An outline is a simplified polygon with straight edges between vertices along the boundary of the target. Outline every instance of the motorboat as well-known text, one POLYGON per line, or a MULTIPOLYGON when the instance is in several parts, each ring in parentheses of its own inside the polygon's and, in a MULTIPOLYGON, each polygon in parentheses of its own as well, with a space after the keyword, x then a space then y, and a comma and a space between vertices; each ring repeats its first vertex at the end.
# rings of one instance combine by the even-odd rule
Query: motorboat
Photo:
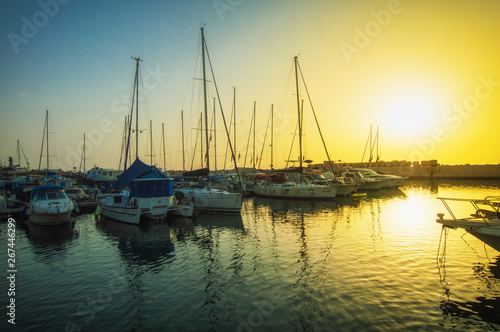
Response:
POLYGON ((180 192, 193 201, 195 209, 199 211, 216 212, 221 212, 238 213, 241 211, 242 203, 242 193, 232 193, 224 190, 211 188, 182 188, 175 191, 180 192))
POLYGON ((334 199, 337 193, 337 187, 329 185, 316 184, 310 181, 306 178, 299 178, 299 180, 291 181, 283 174, 274 174, 268 176, 267 180, 263 180, 263 176, 257 176, 256 179, 261 181, 256 184, 254 191, 257 195, 266 197, 290 199, 309 200, 330 200, 334 199))
POLYGON ((28 216, 31 223, 41 225, 58 225, 66 223, 70 221, 72 211, 75 209, 75 204, 67 195, 63 187, 50 185, 32 188, 29 203, 26 208, 26 215, 28 216))
POLYGON ((141 210, 139 206, 137 197, 131 197, 129 192, 123 191, 120 193, 99 195, 98 198, 100 202, 99 206, 97 207, 96 214, 101 214, 105 217, 118 221, 133 224, 139 224, 141 215, 141 210))
POLYGON ((381 181, 381 188, 397 188, 403 185, 409 177, 404 177, 388 174, 380 174, 371 169, 367 168, 357 168, 353 170, 361 174, 365 179, 372 179, 381 181))
POLYGON ((65 190, 65 191, 68 196, 69 197, 74 201, 77 203, 85 202, 90 200, 91 199, 89 195, 85 193, 83 189, 79 187, 74 187, 70 188, 65 190))
POLYGON ((436 222, 441 224, 445 227, 452 228, 452 229, 461 228, 484 242, 498 251, 500 251, 500 196, 488 196, 483 199, 442 198, 437 198, 441 200, 452 219, 445 219, 443 213, 439 213, 436 222), (469 202, 475 210, 469 217, 463 218, 457 218, 451 209, 449 203, 450 201, 463 202, 469 202))
POLYGON ((360 172, 353 170, 349 170, 345 173, 345 177, 353 182, 358 184, 358 190, 360 191, 375 190, 379 190, 381 189, 383 184, 382 180, 371 178, 365 178, 360 172))

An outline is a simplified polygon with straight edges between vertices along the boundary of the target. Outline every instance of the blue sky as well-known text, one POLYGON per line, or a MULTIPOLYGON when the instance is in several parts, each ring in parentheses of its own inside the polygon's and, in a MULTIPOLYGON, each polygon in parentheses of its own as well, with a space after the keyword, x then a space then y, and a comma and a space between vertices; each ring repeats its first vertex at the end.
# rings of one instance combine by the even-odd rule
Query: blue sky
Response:
MULTIPOLYGON (((452 7, 424 2, 398 1, 398 9, 370 40, 370 45, 348 59, 341 49, 342 43, 355 41, 355 27, 365 28, 375 20, 372 13, 388 12, 390 0, 354 4, 343 1, 229 1, 69 1, 2 2, 0 64, 0 162, 15 154, 16 140, 20 140, 33 168, 38 168, 45 110, 50 110, 52 161, 65 170, 78 165, 83 132, 90 136, 87 146, 87 168, 92 165, 113 168, 118 166, 124 116, 129 107, 135 65, 130 56, 142 57, 141 70, 146 97, 141 102, 140 129, 148 129, 150 119, 153 123, 155 163, 162 167, 160 124, 165 123, 167 146, 167 168, 179 169, 182 165, 180 150, 180 109, 185 111, 187 159, 191 160, 197 123, 201 110, 199 81, 192 80, 200 75, 199 57, 200 27, 204 22, 207 41, 227 118, 231 110, 233 87, 236 87, 238 151, 244 155, 254 101, 257 102, 259 137, 256 150, 260 151, 271 104, 275 105, 281 121, 274 134, 278 135, 275 160, 285 160, 293 135, 293 91, 286 91, 293 56, 298 55, 333 158, 357 162, 361 158, 370 124, 380 125, 385 160, 408 159, 412 156, 451 163, 476 162, 498 163, 498 154, 469 161, 466 155, 451 154, 449 146, 464 140, 442 122, 424 123, 414 137, 398 140, 396 127, 405 128, 404 124, 387 121, 384 116, 389 101, 401 99, 410 89, 427 101, 421 104, 429 108, 436 107, 433 118, 442 118, 448 107, 474 90, 478 77, 500 77, 498 43, 498 5, 483 0, 474 4, 460 0, 452 7), (436 128, 446 130, 448 140, 425 145, 436 128), (13 34, 24 39, 24 43, 12 42, 13 34), (26 27, 26 21, 36 26, 36 33, 26 27), (439 16, 447 25, 440 25, 439 16)), ((474 137, 499 104, 500 89, 481 105, 483 115, 470 117, 459 129, 474 137)), ((326 158, 316 150, 311 129, 307 134, 310 157, 319 163, 326 158)), ((141 159, 149 162, 149 133, 145 130, 140 138, 141 159)), ((218 165, 224 154, 225 144, 220 117, 218 121, 218 165)), ((410 95, 403 104, 414 104, 410 95)))

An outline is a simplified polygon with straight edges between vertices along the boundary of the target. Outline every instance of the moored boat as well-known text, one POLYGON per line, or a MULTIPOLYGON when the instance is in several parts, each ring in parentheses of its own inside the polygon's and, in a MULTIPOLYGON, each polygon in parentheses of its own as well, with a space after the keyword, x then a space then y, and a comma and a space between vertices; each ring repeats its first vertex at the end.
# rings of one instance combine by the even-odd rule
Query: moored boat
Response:
POLYGON ((141 210, 139 206, 137 198, 135 196, 134 198, 130 197, 130 193, 122 192, 123 193, 111 194, 100 195, 100 204, 96 212, 108 218, 127 223, 135 224, 139 224, 140 219, 141 215, 141 210))
POLYGON ((34 188, 31 192, 30 200, 26 210, 26 215, 28 216, 31 223, 41 225, 58 225, 70 222, 71 214, 75 207, 74 203, 66 194, 63 187, 59 186, 52 186, 42 186, 34 188))
POLYGON ((500 196, 488 196, 483 199, 440 198, 440 199, 451 216, 451 219, 445 219, 443 213, 439 213, 436 221, 446 227, 455 229, 460 227, 498 251, 500 251, 500 196), (476 212, 469 216, 471 217, 461 218, 457 218, 451 209, 448 203, 450 201, 467 202, 471 203, 476 212), (479 207, 485 207, 484 209, 479 207))

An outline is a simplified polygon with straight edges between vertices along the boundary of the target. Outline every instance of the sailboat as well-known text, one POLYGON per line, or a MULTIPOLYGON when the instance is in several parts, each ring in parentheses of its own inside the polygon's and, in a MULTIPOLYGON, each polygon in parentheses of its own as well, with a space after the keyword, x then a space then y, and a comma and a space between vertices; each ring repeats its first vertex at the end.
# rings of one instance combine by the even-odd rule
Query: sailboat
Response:
POLYGON ((336 186, 315 184, 304 176, 303 172, 302 139, 302 125, 298 78, 298 58, 296 55, 294 58, 298 115, 299 143, 299 167, 291 170, 289 169, 279 172, 283 174, 275 174, 267 177, 267 180, 256 183, 254 191, 256 195, 274 198, 318 200, 330 200, 335 198, 337 190, 336 186), (295 179, 291 181, 288 177, 294 173, 295 179))
MULTIPOLYGON (((194 202, 195 209, 200 211, 225 212, 239 213, 241 211, 242 201, 242 193, 231 193, 223 190, 211 188, 209 179, 207 188, 188 188, 178 189, 177 191, 182 192, 186 197, 190 197, 194 202)), ((201 43, 202 61, 203 79, 204 101, 205 129, 207 165, 202 171, 203 174, 210 169, 209 144, 208 112, 206 79, 205 60, 205 54, 206 44, 204 34, 204 29, 202 26, 201 31, 201 43)), ((236 159, 232 151, 236 172, 238 172, 236 164, 236 159)), ((231 146, 231 143, 228 136, 229 143, 231 146)))
MULTIPOLYGON (((124 172, 118 176, 119 185, 128 188, 117 194, 112 194, 102 195, 100 205, 96 212, 106 217, 124 222, 138 225, 142 216, 149 219, 158 219, 166 217, 171 207, 175 205, 175 199, 173 191, 173 180, 165 176, 157 167, 148 165, 142 162, 138 156, 138 100, 139 78, 139 66, 140 58, 133 57, 132 59, 136 61, 136 71, 134 83, 134 98, 132 105, 130 119, 133 119, 133 111, 135 105, 136 119, 136 160, 127 168, 128 157, 130 145, 130 137, 132 121, 126 122, 128 134, 126 135, 127 141, 125 155, 124 172)), ((152 123, 150 121, 150 131, 152 127, 152 123)), ((152 149, 152 135, 150 139, 152 149)), ((151 152, 151 163, 152 161, 152 151, 151 152)))

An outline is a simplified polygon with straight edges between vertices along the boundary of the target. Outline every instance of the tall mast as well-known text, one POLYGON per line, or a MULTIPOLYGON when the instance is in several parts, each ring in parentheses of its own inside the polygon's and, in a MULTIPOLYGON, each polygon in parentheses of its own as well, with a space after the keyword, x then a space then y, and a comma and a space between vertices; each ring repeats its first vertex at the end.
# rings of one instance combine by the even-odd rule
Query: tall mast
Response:
POLYGON ((181 115, 182 137, 182 153, 183 167, 183 171, 185 171, 185 154, 184 137, 184 125, 183 114, 183 110, 181 110, 181 115))
POLYGON ((214 107, 213 112, 214 130, 214 167, 215 175, 217 175, 217 148, 216 150, 217 144, 216 139, 217 135, 216 126, 216 99, 214 96, 214 107))
POLYGON ((18 165, 20 168, 21 164, 20 148, 20 142, 18 138, 17 143, 17 147, 18 161, 18 165))
POLYGON ((233 131, 234 141, 234 157, 235 159, 237 155, 236 144, 236 89, 237 88, 233 87, 233 121, 234 121, 233 125, 234 133, 233 131))
POLYGON ((153 165, 153 156, 152 139, 152 120, 150 120, 150 165, 153 165))
POLYGON ((299 138, 299 166, 302 167, 302 125, 301 112, 300 103, 299 90, 298 79, 297 62, 298 58, 296 55, 294 58, 295 69, 296 79, 296 95, 297 99, 298 117, 299 138))
POLYGON ((163 170, 165 173, 166 169, 166 163, 165 146, 165 142, 164 127, 164 123, 162 123, 162 134, 163 150, 163 170))
POLYGON ((43 131, 42 140, 41 150, 39 162, 39 166, 38 170, 40 171, 41 167, 41 165, 43 154, 43 150, 45 138, 45 132, 47 125, 47 121, 48 111, 47 111, 44 123, 44 127, 43 131))
POLYGON ((143 60, 138 57, 131 57, 132 59, 136 61, 136 66, 135 83, 134 92, 135 90, 136 108, 136 158, 137 160, 139 155, 138 152, 138 136, 139 132, 138 123, 139 120, 138 115, 138 105, 139 81, 139 61, 143 60))
POLYGON ((50 169, 49 164, 49 122, 48 111, 47 109, 46 118, 47 118, 46 125, 46 132, 47 148, 46 146, 47 152, 47 173, 50 169))
POLYGON ((272 170, 273 168, 273 135, 273 103, 271 106, 271 162, 270 166, 272 170))
POLYGON ((86 158, 85 151, 86 133, 84 133, 83 144, 81 160, 79 171, 79 173, 81 173, 82 165, 83 163, 83 173, 85 173, 85 160, 86 158))
POLYGON ((206 82, 205 61, 205 44, 204 31, 202 26, 201 28, 201 38, 202 46, 201 44, 202 54, 202 60, 203 74, 204 106, 205 119, 206 147, 207 163, 206 163, 208 171, 210 169, 209 164, 209 151, 208 120, 207 99, 206 82))
MULTIPOLYGON (((201 168, 203 168, 204 161, 203 158, 203 136, 201 131, 200 133, 200 150, 201 168)), ((202 130, 203 116, 203 115, 204 114, 200 113, 200 122, 199 127, 200 125, 200 131, 202 130)))
POLYGON ((86 159, 86 146, 85 148, 86 142, 86 133, 84 133, 84 137, 83 152, 83 171, 85 174, 86 170, 86 163, 85 165, 86 159))
POLYGON ((256 162, 255 157, 256 157, 255 153, 256 135, 255 129, 256 117, 256 101, 254 101, 254 105, 253 120, 254 118, 253 127, 253 169, 255 169, 256 162))

